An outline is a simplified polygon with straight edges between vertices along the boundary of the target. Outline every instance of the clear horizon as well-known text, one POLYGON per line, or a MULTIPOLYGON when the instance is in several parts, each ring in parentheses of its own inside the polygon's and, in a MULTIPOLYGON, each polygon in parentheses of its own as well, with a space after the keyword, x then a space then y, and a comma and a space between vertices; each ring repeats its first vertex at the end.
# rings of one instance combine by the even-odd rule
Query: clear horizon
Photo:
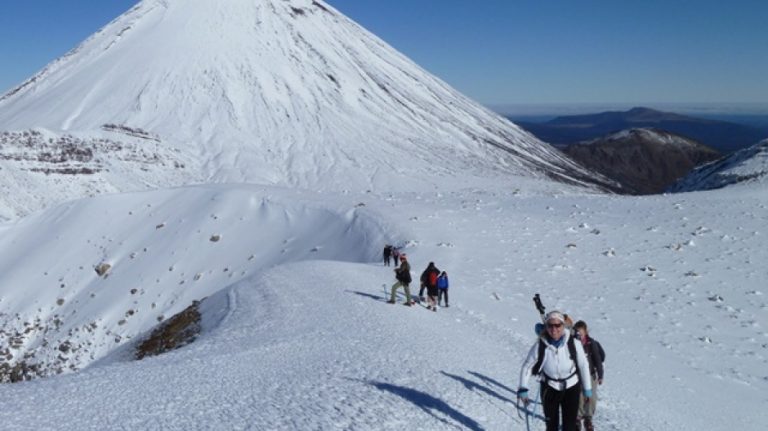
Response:
MULTIPOLYGON (((536 3, 489 0, 480 3, 457 0, 445 0, 436 8, 434 2, 422 0, 379 2, 363 2, 352 0, 328 0, 328 3, 461 92, 487 106, 650 106, 706 106, 743 111, 745 107, 760 113, 768 112, 768 86, 763 84, 768 73, 768 57, 764 53, 768 38, 761 19, 768 14, 768 3, 750 0, 738 0, 727 4, 711 0, 698 1, 695 6, 678 2, 647 1, 640 4, 607 3, 591 0, 577 3, 563 0, 536 3)), ((135 0, 115 0, 107 2, 32 0, 7 4, 0 18, 0 93, 8 92, 139 2, 135 0)))

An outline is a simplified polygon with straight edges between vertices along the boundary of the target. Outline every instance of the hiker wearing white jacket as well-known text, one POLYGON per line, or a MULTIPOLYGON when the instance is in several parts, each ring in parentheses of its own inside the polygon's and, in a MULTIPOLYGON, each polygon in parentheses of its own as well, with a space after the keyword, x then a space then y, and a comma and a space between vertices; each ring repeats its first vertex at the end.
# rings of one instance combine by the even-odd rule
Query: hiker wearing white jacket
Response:
POLYGON ((592 393, 589 365, 581 343, 574 341, 569 331, 564 328, 565 316, 558 311, 552 311, 545 317, 546 329, 530 350, 521 370, 518 398, 528 405, 528 384, 532 375, 537 375, 541 385, 540 391, 546 423, 546 431, 557 431, 560 423, 560 412, 562 411, 562 431, 576 431, 579 401, 582 390, 585 398, 591 397, 592 393))

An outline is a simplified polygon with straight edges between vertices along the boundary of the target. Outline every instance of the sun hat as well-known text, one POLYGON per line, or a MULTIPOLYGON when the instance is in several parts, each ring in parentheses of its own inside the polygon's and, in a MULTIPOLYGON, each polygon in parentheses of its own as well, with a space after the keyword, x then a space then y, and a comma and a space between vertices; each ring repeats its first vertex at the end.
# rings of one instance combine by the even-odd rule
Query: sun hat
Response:
POLYGON ((551 311, 546 315, 545 322, 549 322, 550 319, 558 320, 564 324, 565 324, 565 319, 564 314, 557 310, 552 310, 554 311, 551 311))

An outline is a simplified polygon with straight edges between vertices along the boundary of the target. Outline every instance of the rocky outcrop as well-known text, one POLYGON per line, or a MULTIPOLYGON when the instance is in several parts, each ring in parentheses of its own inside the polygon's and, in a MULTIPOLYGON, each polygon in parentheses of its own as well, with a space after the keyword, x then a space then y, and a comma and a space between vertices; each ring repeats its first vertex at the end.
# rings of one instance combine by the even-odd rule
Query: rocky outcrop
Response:
POLYGON ((622 187, 618 192, 639 195, 661 193, 697 166, 720 158, 720 152, 685 137, 657 129, 644 129, 640 128, 622 131, 599 139, 584 142, 566 147, 563 151, 579 163, 620 183, 622 187))

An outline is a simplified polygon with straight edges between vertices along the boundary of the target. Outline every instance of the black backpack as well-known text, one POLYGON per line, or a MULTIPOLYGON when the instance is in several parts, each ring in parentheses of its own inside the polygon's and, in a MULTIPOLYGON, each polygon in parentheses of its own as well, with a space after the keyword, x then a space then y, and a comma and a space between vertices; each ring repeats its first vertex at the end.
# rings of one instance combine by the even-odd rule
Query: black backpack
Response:
POLYGON ((601 363, 605 362, 606 355, 604 350, 599 342, 593 339, 590 341, 595 344, 596 344, 597 347, 599 352, 601 363))

